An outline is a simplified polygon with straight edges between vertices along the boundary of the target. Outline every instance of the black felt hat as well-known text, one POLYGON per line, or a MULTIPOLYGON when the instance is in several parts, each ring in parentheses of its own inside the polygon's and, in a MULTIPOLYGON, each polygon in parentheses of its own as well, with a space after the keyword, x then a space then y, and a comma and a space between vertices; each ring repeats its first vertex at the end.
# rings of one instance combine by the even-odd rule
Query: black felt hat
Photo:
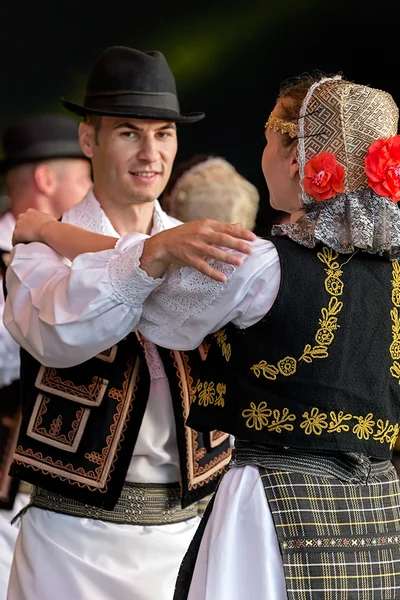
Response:
POLYGON ((83 104, 78 104, 62 98, 62 102, 67 109, 81 116, 91 114, 172 121, 179 123, 193 123, 205 117, 204 113, 181 114, 177 93, 175 79, 163 54, 157 51, 144 52, 131 48, 119 46, 107 48, 96 60, 88 81, 83 104))
POLYGON ((3 157, 0 161, 0 173, 4 173, 11 168, 21 164, 56 158, 86 158, 79 144, 78 131, 78 123, 71 118, 60 115, 44 114, 22 119, 8 126, 2 135, 3 157))

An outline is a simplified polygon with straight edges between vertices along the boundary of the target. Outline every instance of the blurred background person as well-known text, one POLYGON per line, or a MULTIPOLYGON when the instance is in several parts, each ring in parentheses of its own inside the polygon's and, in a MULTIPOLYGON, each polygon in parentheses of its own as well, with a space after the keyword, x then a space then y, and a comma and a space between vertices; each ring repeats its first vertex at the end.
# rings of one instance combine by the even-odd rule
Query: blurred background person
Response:
POLYGON ((191 158, 179 164, 174 170, 162 196, 162 204, 165 211, 172 216, 184 222, 207 218, 232 223, 240 222, 242 226, 250 230, 254 229, 259 205, 259 193, 256 186, 240 175, 233 165, 222 157, 203 154, 196 154, 191 158))
MULTIPOLYGON (((78 125, 75 120, 59 115, 44 114, 22 119, 6 128, 2 137, 3 157, 0 161, 0 173, 3 177, 4 188, 1 198, 2 215, 0 219, 0 275, 3 280, 12 246, 12 236, 17 216, 31 207, 58 217, 66 210, 83 198, 91 184, 90 163, 82 153, 78 140, 78 125)), ((10 522, 29 501, 29 486, 9 477, 8 472, 16 442, 20 418, 19 403, 19 348, 3 325, 4 295, 0 285, 0 600, 6 598, 10 570, 18 528, 10 522)))

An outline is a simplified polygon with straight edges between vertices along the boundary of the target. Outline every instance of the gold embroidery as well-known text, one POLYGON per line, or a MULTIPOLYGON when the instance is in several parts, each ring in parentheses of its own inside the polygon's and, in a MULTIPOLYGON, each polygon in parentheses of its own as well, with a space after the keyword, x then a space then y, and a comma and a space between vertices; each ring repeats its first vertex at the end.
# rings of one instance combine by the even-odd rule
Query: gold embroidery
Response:
POLYGON ((209 405, 224 407, 225 403, 224 395, 226 394, 226 385, 221 383, 217 384, 216 389, 214 382, 201 382, 199 381, 195 387, 191 391, 191 403, 196 401, 197 394, 198 396, 198 404, 205 407, 209 405))
POLYGON ((330 420, 329 426, 328 433, 336 432, 339 433, 343 431, 348 432, 350 428, 344 421, 350 420, 354 417, 350 414, 345 414, 341 410, 337 415, 333 410, 330 413, 331 422, 330 420))
MULTIPOLYGON (((355 416, 349 413, 330 411, 330 423, 327 422, 328 416, 325 412, 321 412, 317 407, 313 407, 310 412, 306 411, 302 414, 303 420, 299 425, 306 435, 315 435, 320 436, 325 429, 329 433, 350 432, 350 426, 347 422, 354 419, 356 423, 352 428, 352 432, 361 440, 368 440, 372 435, 374 440, 384 443, 388 443, 391 450, 394 446, 400 431, 400 426, 396 424, 390 424, 388 420, 384 421, 380 419, 375 422, 373 413, 369 413, 365 416, 355 416), (376 424, 377 430, 373 432, 376 424)), ((263 401, 257 405, 250 401, 250 408, 243 411, 242 416, 246 421, 246 428, 260 430, 264 428, 281 434, 283 430, 293 431, 295 426, 290 423, 296 420, 296 415, 290 412, 287 407, 283 408, 281 413, 279 409, 269 410, 267 403, 263 401)))
MULTIPOLYGON (((224 469, 228 464, 231 458, 231 449, 229 448, 221 452, 210 461, 204 465, 200 464, 196 457, 199 449, 198 432, 190 428, 185 425, 186 451, 187 483, 189 491, 195 489, 199 486, 203 486, 222 473, 224 469)), ((174 364, 178 378, 181 395, 183 414, 184 419, 186 422, 191 404, 196 400, 195 391, 188 355, 183 352, 173 351, 173 349, 170 353, 174 360, 174 364)), ((218 445, 223 441, 211 443, 212 448, 218 445)), ((225 435, 225 439, 229 439, 229 434, 223 434, 221 439, 225 435)))
POLYGON ((264 401, 257 406, 254 402, 250 402, 250 409, 246 409, 242 412, 242 416, 246 419, 246 426, 249 428, 255 428, 256 430, 260 430, 264 427, 268 427, 268 431, 276 431, 277 433, 281 433, 283 429, 291 432, 295 427, 287 421, 293 421, 296 419, 296 415, 290 413, 289 409, 284 408, 281 415, 280 410, 276 409, 273 411, 267 407, 267 403, 264 401), (275 419, 270 422, 269 419, 272 415, 275 419))
POLYGON ((222 354, 225 358, 228 363, 231 357, 231 344, 227 342, 227 338, 226 334, 225 329, 222 329, 214 333, 218 346, 220 346, 222 351, 222 354))
MULTIPOLYGON (((296 373, 298 362, 312 363, 313 359, 319 359, 328 358, 328 347, 334 340, 336 328, 339 328, 337 314, 343 309, 343 303, 336 298, 343 294, 344 286, 343 282, 340 278, 343 273, 336 259, 339 255, 330 248, 324 247, 321 252, 317 253, 317 258, 327 266, 325 270, 327 274, 324 284, 326 291, 332 296, 329 301, 328 308, 321 308, 321 317, 319 320, 319 328, 314 337, 316 345, 306 344, 302 354, 298 359, 288 356, 278 361, 277 366, 270 364, 263 360, 251 367, 251 371, 259 378, 262 373, 265 378, 272 380, 276 380, 278 373, 286 377, 294 375, 296 373)), ((399 366, 399 378, 400 376, 400 364, 399 366)))
POLYGON ((390 449, 393 449, 396 443, 397 438, 399 434, 399 424, 391 425, 387 419, 384 423, 380 418, 377 422, 378 432, 374 435, 373 439, 382 443, 386 442, 390 444, 390 449))
POLYGON ((326 422, 327 416, 325 413, 320 413, 317 407, 312 408, 310 415, 307 411, 302 414, 302 416, 305 420, 300 424, 300 428, 304 429, 306 435, 311 435, 312 433, 318 436, 322 434, 322 431, 328 427, 328 423, 326 422))
POLYGON ((372 413, 368 413, 366 417, 360 416, 354 418, 359 421, 353 428, 353 433, 357 435, 360 440, 363 439, 368 440, 373 433, 373 428, 375 424, 372 413))
POLYGON ((399 380, 400 385, 400 364, 398 361, 400 358, 400 320, 398 312, 398 308, 400 307, 400 266, 398 261, 392 261, 392 292, 391 296, 392 302, 395 307, 391 310, 392 330, 392 342, 389 350, 393 363, 390 368, 390 372, 393 377, 399 380))

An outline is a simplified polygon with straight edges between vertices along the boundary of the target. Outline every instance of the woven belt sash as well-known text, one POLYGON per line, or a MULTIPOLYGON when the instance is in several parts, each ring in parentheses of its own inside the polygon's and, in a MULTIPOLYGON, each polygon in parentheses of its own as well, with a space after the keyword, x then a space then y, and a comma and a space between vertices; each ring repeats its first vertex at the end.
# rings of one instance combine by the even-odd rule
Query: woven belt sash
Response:
POLYGON ((373 461, 366 456, 358 453, 349 453, 339 452, 335 454, 331 453, 288 448, 275 448, 243 441, 235 440, 235 447, 232 453, 231 466, 239 467, 249 465, 257 466, 268 469, 284 469, 291 472, 328 477, 335 477, 342 481, 354 484, 367 484, 370 476, 385 473, 391 466, 391 461, 373 461))
POLYGON ((184 509, 181 508, 181 492, 179 484, 141 484, 125 482, 121 495, 114 509, 110 511, 79 502, 37 487, 34 488, 29 506, 35 507, 72 516, 95 519, 118 524, 147 525, 160 525, 183 522, 198 515, 198 508, 196 503, 184 509))

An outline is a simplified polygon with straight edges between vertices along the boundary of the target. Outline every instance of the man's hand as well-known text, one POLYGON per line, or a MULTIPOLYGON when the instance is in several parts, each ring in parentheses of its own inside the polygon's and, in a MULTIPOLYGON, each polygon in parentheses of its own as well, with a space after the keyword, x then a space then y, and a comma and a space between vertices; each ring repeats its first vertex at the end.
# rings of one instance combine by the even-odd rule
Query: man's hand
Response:
POLYGON ((20 214, 17 219, 15 228, 13 233, 12 244, 15 245, 19 243, 34 242, 44 242, 44 230, 48 223, 53 223, 57 221, 52 215, 41 212, 35 209, 30 208, 25 212, 20 214))
POLYGON ((207 260, 212 259, 236 266, 241 265, 243 258, 225 250, 229 249, 244 254, 251 254, 252 246, 245 242, 256 240, 255 234, 245 229, 239 224, 230 224, 206 219, 187 223, 159 233, 145 240, 140 266, 150 277, 157 278, 162 276, 171 263, 183 266, 190 266, 217 281, 225 282, 226 278, 224 274, 208 265, 207 260))

